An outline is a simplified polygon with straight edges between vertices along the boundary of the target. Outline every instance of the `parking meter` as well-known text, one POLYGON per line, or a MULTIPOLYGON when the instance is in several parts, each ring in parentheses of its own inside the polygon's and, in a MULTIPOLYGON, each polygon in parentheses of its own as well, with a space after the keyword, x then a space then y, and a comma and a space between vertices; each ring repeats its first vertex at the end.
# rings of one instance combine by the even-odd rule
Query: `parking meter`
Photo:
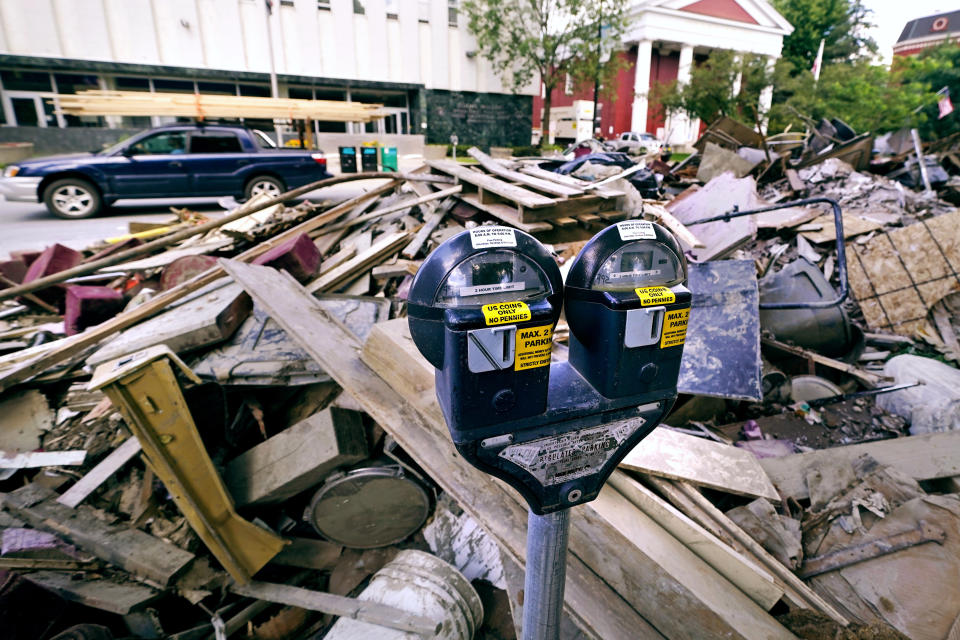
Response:
POLYGON ((422 354, 436 369, 436 393, 455 444, 459 447, 492 434, 498 425, 546 412, 553 328, 560 314, 563 292, 561 273, 548 251, 533 237, 516 229, 485 226, 461 233, 442 244, 421 264, 407 300, 411 335, 422 354))
POLYGON ((646 221, 625 221, 609 227, 595 236, 580 252, 570 267, 565 287, 565 311, 570 330, 569 363, 606 399, 665 393, 675 394, 691 301, 691 293, 686 287, 686 261, 674 236, 661 226, 646 221))

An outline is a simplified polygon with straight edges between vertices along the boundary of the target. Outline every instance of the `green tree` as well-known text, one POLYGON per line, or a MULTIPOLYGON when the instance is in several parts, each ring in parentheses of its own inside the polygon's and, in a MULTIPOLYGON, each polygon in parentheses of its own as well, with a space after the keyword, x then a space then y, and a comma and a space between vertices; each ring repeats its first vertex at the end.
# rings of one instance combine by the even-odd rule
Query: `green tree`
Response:
POLYGON ((698 118, 708 123, 722 116, 732 117, 754 128, 767 114, 760 112, 760 93, 772 83, 772 76, 767 69, 765 57, 748 54, 739 54, 726 50, 714 50, 705 61, 692 69, 690 81, 681 87, 676 81, 666 84, 655 85, 651 93, 651 103, 658 104, 666 115, 685 111, 691 118, 698 118), (739 76, 739 91, 733 92, 739 76))
POLYGON ((919 83, 925 83, 932 94, 945 87, 949 90, 950 98, 956 111, 940 119, 937 106, 938 96, 931 95, 922 110, 925 120, 921 128, 921 133, 924 138, 930 140, 941 138, 960 131, 960 44, 947 42, 940 46, 926 50, 916 57, 894 59, 894 66, 899 72, 919 83))
POLYGON ((626 25, 627 3, 620 0, 464 0, 463 11, 467 16, 470 31, 475 35, 480 53, 490 61, 494 70, 506 85, 517 91, 526 86, 536 77, 542 82, 545 93, 543 112, 541 145, 548 142, 552 92, 570 74, 578 83, 591 82, 598 74, 605 87, 612 85, 611 79, 616 72, 616 55, 609 56, 612 62, 601 64, 603 52, 618 50, 626 25))
POLYGON ((927 119, 923 112, 917 112, 918 107, 929 104, 933 98, 928 81, 917 76, 917 62, 895 63, 892 69, 864 60, 851 63, 824 65, 819 82, 814 84, 812 74, 807 70, 796 72, 789 61, 781 61, 775 73, 776 90, 770 116, 770 132, 781 131, 790 126, 794 130, 802 130, 805 124, 804 116, 818 123, 821 118, 839 118, 861 133, 866 132, 881 133, 920 124, 927 119))
POLYGON ((860 0, 772 0, 773 5, 794 27, 794 31, 783 39, 782 57, 791 62, 796 71, 812 69, 822 38, 825 42, 823 60, 824 69, 828 63, 854 60, 876 52, 877 44, 867 33, 871 11, 865 8, 860 0))

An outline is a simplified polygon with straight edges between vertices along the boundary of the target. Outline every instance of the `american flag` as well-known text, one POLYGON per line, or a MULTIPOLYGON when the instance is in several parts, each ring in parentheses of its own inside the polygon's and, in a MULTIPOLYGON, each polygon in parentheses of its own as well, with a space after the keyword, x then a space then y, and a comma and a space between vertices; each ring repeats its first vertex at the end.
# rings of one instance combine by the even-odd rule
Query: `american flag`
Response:
POLYGON ((945 87, 936 93, 940 98, 938 102, 939 114, 938 119, 941 119, 952 113, 954 109, 950 98, 949 87, 945 87))

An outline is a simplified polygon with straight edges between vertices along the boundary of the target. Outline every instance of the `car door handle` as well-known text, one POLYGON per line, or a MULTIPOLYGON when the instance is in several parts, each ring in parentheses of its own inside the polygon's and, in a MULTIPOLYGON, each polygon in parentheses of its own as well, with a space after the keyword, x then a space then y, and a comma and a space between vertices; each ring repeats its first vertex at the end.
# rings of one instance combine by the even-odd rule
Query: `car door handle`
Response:
POLYGON ((183 166, 182 162, 177 161, 169 162, 169 166, 179 168, 183 166))

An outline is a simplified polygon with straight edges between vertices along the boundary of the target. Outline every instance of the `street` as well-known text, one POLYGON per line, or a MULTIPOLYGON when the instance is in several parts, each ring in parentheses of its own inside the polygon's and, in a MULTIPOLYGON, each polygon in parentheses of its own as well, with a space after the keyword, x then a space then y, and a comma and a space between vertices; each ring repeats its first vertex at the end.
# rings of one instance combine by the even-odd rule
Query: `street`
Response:
MULTIPOLYGON (((78 250, 85 249, 106 239, 128 233, 128 223, 133 221, 158 223, 171 220, 174 216, 170 209, 185 207, 209 217, 218 217, 225 211, 218 203, 218 198, 154 199, 120 201, 101 216, 89 219, 65 220, 56 217, 47 211, 43 204, 0 202, 0 259, 4 259, 13 250, 40 250, 54 243, 59 243, 78 250)), ((356 196, 365 190, 377 185, 381 181, 365 181, 361 183, 347 183, 312 192, 304 198, 316 202, 327 200, 338 201, 356 196)))

